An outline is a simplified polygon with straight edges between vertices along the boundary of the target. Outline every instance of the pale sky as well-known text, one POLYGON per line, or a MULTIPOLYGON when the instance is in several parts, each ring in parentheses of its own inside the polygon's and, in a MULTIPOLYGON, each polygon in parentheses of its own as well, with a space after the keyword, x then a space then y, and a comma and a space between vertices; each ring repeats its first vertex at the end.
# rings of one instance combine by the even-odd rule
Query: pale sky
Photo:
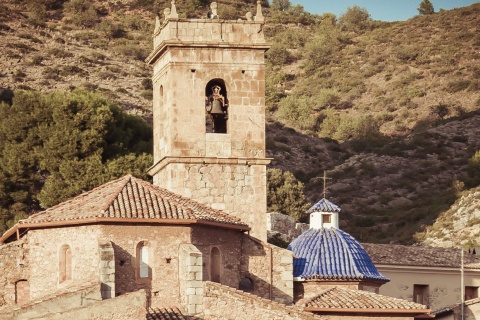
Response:
MULTIPOLYGON (((373 20, 390 21, 403 21, 418 15, 417 9, 422 0, 332 0, 290 0, 292 5, 301 4, 307 12, 320 14, 328 12, 335 14, 337 17, 346 11, 348 7, 357 6, 366 8, 373 20)), ((450 9, 468 6, 479 1, 469 0, 430 0, 434 7, 435 13, 442 9, 448 10, 450 9)))

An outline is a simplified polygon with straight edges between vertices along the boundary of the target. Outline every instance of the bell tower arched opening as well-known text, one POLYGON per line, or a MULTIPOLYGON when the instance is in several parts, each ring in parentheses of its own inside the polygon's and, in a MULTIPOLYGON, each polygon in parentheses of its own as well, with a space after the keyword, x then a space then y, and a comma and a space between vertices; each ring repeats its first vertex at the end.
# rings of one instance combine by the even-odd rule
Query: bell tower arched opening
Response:
POLYGON ((227 92, 224 80, 220 79, 211 79, 207 84, 205 88, 205 98, 206 120, 206 133, 227 133, 228 107, 229 106, 227 92))

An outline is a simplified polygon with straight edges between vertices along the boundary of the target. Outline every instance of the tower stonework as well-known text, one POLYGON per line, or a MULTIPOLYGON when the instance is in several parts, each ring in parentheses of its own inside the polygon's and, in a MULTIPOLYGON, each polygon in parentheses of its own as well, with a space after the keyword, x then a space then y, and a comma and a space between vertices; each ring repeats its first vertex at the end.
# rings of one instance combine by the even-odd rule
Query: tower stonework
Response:
POLYGON ((265 157, 265 72, 264 55, 269 46, 265 41, 263 31, 264 24, 260 9, 255 21, 251 19, 234 21, 218 19, 179 19, 173 1, 172 9, 165 11, 165 20, 161 24, 158 19, 154 34, 154 49, 146 60, 153 68, 153 86, 154 164, 149 171, 153 178, 153 184, 235 215, 252 228, 251 234, 266 242, 266 165, 271 161, 265 157), (222 97, 221 104, 213 105, 221 110, 216 114, 210 110, 215 92, 222 97))

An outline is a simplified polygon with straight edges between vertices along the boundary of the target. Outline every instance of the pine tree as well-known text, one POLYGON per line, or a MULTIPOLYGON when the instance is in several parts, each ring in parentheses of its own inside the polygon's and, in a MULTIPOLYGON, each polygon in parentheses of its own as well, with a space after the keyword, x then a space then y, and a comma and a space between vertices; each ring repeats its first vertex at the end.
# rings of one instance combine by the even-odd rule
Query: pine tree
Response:
POLYGON ((140 178, 147 179, 146 170, 153 162, 151 154, 152 142, 151 128, 141 118, 124 113, 120 108, 100 95, 82 90, 75 90, 68 93, 56 92, 44 94, 37 92, 15 92, 11 105, 5 102, 0 104, 0 234, 19 220, 35 212, 54 205, 120 176, 130 173, 140 178))
POLYGON ((294 217, 296 221, 302 221, 306 216, 306 211, 309 205, 303 193, 304 187, 303 183, 297 180, 291 172, 278 169, 267 169, 267 182, 268 186, 267 197, 267 210, 271 212, 279 212, 294 217))
POLYGON ((433 14, 435 13, 433 5, 430 0, 422 0, 422 1, 420 4, 419 8, 417 8, 418 11, 420 15, 426 15, 433 14))

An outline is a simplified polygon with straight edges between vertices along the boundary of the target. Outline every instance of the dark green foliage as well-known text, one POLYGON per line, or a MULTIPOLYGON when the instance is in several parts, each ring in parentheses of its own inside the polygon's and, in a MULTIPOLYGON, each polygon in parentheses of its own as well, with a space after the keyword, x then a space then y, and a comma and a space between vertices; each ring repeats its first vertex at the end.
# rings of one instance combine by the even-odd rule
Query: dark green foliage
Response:
POLYGON ((278 169, 267 169, 267 182, 268 186, 267 197, 267 210, 271 212, 279 212, 294 217, 298 221, 302 221, 307 215, 305 211, 308 209, 309 203, 307 202, 303 193, 304 185, 299 181, 295 177, 291 172, 278 169))
POLYGON ((277 43, 276 43, 272 45, 272 47, 267 51, 266 55, 268 63, 269 62, 273 65, 282 65, 286 64, 292 60, 292 58, 286 47, 284 45, 277 43))
POLYGON ((4 224, 0 226, 0 232, 20 218, 44 208, 49 207, 124 174, 131 173, 141 178, 147 179, 145 171, 152 163, 151 153, 151 129, 142 119, 125 113, 117 106, 97 94, 76 89, 69 93, 58 92, 43 94, 36 92, 16 92, 11 105, 3 102, 0 106, 0 205, 3 210, 0 219, 4 224))
POLYGON ((153 90, 153 83, 151 78, 144 78, 141 83, 142 87, 146 90, 153 90))
POLYGON ((467 170, 468 177, 467 178, 465 182, 466 186, 470 188, 472 188, 476 187, 480 185, 480 151, 477 151, 471 158, 468 163, 467 170))
POLYGON ((103 32, 108 39, 115 38, 119 38, 124 37, 126 32, 125 31, 120 25, 110 20, 104 19, 101 22, 96 25, 95 29, 99 31, 103 32))
POLYGON ((287 11, 291 6, 291 4, 289 0, 272 0, 271 9, 275 11, 278 11, 282 12, 287 11))
POLYGON ((314 112, 314 108, 313 101, 307 97, 301 96, 296 96, 292 95, 282 99, 279 103, 278 112, 278 116, 290 125, 293 126, 298 127, 303 130, 315 130, 318 122, 318 117, 314 112))
POLYGON ((366 8, 363 8, 356 5, 352 7, 348 7, 345 13, 340 16, 338 21, 343 30, 358 32, 364 31, 369 29, 371 22, 371 18, 366 8))
POLYGON ((449 105, 441 103, 432 107, 431 108, 431 113, 437 116, 442 120, 450 113, 450 109, 449 105))
MULTIPOLYGON (((277 10, 273 10, 271 20, 271 22, 276 23, 288 24, 295 23, 293 24, 313 25, 319 22, 319 16, 310 13, 304 10, 304 7, 299 4, 292 6, 288 6, 288 8, 284 10, 279 11, 277 10)), ((285 8, 285 6, 279 6, 279 8, 285 8)))
POLYGON ((422 0, 422 1, 420 4, 419 8, 417 8, 418 11, 420 15, 426 15, 433 14, 435 13, 433 5, 430 0, 422 0))
POLYGON ((92 3, 88 0, 71 0, 64 4, 64 12, 69 13, 71 17, 71 20, 75 25, 88 28, 95 26, 98 21, 98 15, 92 3))

